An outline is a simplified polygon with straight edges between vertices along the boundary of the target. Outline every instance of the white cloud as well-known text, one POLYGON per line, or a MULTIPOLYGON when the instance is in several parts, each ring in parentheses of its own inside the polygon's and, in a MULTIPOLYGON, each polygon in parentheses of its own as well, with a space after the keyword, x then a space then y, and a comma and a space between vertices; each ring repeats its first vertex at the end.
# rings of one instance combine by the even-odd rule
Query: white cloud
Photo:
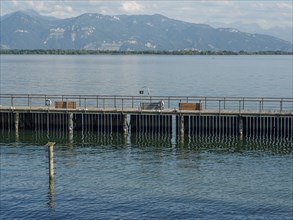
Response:
MULTIPOLYGON (((1 4, 7 12, 8 13, 19 10, 34 10, 42 15, 47 15, 59 17, 69 17, 73 14, 73 9, 71 5, 75 2, 71 1, 48 1, 36 0, 32 1, 32 0, 28 1, 22 0, 13 0, 11 1, 6 1, 2 3, 1 1, 1 4)), ((4 14, 1 6, 1 15, 4 14)))
POLYGON ((256 23, 262 27, 269 28, 274 26, 287 27, 292 27, 292 13, 293 8, 291 0, 207 0, 27 0, 1 0, 1 15, 18 10, 32 9, 43 15, 48 15, 63 18, 73 17, 85 13, 99 13, 111 15, 128 14, 161 14, 171 18, 196 23, 218 22, 225 23, 241 22, 246 24, 251 23, 256 23))
POLYGON ((144 10, 144 6, 143 5, 138 3, 135 1, 125 1, 127 2, 122 2, 122 10, 128 13, 130 12, 134 13, 136 12, 140 12, 144 10))

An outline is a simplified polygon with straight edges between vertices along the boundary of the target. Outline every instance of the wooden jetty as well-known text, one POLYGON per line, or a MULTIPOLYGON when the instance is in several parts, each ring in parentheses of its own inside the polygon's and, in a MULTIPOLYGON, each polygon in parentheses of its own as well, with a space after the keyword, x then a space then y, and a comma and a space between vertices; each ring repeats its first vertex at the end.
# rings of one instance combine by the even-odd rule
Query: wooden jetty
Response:
POLYGON ((15 130, 17 133, 21 130, 28 130, 43 131, 60 130, 68 132, 79 131, 85 131, 104 132, 108 133, 119 132, 129 133, 150 132, 183 135, 208 134, 258 136, 280 136, 288 138, 292 138, 293 132, 293 98, 245 97, 208 97, 194 96, 190 97, 178 96, 110 96, 103 95, 99 96, 89 95, 62 95, 2 94, 0 97, 0 130, 15 130))

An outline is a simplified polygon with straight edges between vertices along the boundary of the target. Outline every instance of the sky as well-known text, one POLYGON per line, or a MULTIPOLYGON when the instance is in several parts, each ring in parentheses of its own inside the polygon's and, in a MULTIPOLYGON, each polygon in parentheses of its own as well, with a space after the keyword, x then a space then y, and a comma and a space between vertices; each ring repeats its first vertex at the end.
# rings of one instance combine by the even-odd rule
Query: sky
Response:
POLYGON ((263 29, 268 29, 273 27, 292 28, 293 24, 293 0, 191 0, 187 1, 183 0, 116 0, 63 0, 33 0, 29 1, 23 0, 0 0, 1 16, 19 10, 27 10, 32 9, 42 15, 51 16, 62 18, 74 17, 84 13, 99 13, 109 15, 118 15, 125 14, 129 15, 140 14, 160 14, 171 18, 194 23, 219 23, 228 24, 236 22, 240 22, 244 24, 256 23, 263 29))

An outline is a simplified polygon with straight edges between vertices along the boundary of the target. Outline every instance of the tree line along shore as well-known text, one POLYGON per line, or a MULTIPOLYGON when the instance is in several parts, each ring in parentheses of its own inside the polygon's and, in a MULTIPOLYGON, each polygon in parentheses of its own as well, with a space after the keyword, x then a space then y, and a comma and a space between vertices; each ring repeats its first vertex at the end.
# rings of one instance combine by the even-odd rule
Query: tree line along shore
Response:
POLYGON ((0 49, 0 54, 9 55, 9 54, 14 55, 293 55, 293 51, 289 52, 283 51, 261 51, 257 52, 239 51, 238 52, 232 51, 205 51, 189 50, 167 51, 123 51, 98 50, 84 50, 62 49, 0 49))

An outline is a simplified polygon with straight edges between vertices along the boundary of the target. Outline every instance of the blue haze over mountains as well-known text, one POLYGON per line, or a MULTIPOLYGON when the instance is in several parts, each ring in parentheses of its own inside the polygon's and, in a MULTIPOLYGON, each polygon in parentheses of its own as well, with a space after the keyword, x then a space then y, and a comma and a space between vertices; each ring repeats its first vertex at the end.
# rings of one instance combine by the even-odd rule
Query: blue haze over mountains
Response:
POLYGON ((100 14, 90 13, 67 19, 59 19, 51 17, 42 16, 35 12, 31 11, 18 11, 11 14, 1 17, 1 31, 0 36, 1 48, 8 49, 68 49, 109 50, 133 51, 158 50, 198 50, 221 51, 225 50, 230 51, 246 51, 250 52, 259 51, 292 51, 292 43, 288 41, 268 35, 241 32, 236 29, 230 28, 214 28, 205 24, 195 24, 172 19, 158 14, 152 15, 125 15, 109 16, 100 14))

